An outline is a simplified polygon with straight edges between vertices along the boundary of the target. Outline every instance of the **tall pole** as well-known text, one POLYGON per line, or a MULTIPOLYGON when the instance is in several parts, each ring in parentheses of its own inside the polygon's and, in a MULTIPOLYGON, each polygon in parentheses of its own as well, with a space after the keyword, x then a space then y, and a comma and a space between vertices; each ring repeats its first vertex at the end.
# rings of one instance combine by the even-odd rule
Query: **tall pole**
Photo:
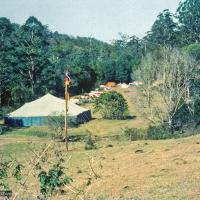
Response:
POLYGON ((69 74, 67 71, 65 74, 65 130, 64 128, 65 132, 65 138, 66 148, 68 152, 68 143, 67 134, 68 136, 67 132, 68 134, 67 130, 68 126, 67 119, 67 115, 69 108, 69 89, 70 79, 69 74))

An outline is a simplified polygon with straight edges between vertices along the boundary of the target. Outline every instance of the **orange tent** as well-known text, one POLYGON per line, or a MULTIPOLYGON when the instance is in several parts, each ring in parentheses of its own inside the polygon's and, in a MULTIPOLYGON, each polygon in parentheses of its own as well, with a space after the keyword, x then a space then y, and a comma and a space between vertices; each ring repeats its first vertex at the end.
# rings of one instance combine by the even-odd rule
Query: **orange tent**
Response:
POLYGON ((116 85, 116 83, 114 82, 107 82, 106 85, 108 87, 115 87, 116 85))

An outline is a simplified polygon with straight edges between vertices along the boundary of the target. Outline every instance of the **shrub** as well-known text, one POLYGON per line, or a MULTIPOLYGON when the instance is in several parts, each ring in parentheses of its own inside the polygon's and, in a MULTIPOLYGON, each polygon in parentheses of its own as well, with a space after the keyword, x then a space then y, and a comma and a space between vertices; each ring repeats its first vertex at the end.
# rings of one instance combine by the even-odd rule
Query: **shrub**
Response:
POLYGON ((147 131, 147 135, 148 139, 159 140, 157 139, 162 139, 167 138, 165 137, 169 135, 169 130, 165 127, 167 126, 160 125, 162 126, 150 126, 147 131))
POLYGON ((163 124, 162 125, 156 126, 150 126, 147 131, 147 138, 150 139, 154 140, 165 139, 174 138, 180 136, 180 132, 176 132, 172 133, 171 132, 168 127, 167 125, 163 124))
POLYGON ((44 194, 44 197, 48 197, 52 196, 53 192, 57 191, 58 190, 61 194, 64 190, 63 189, 65 185, 70 183, 72 180, 70 177, 66 176, 63 170, 63 167, 59 164, 57 164, 55 165, 47 171, 41 171, 38 176, 38 177, 40 184, 40 191, 43 196, 44 194))
POLYGON ((73 116, 67 118, 68 122, 68 126, 71 128, 78 127, 78 123, 76 117, 71 117, 73 116))
POLYGON ((96 149, 95 140, 93 139, 91 134, 89 134, 86 139, 85 142, 85 150, 89 150, 96 149))
POLYGON ((127 138, 132 141, 141 140, 145 138, 144 130, 135 128, 125 128, 124 133, 127 138))
POLYGON ((13 110, 11 107, 7 106, 2 106, 0 109, 0 118, 1 120, 4 116, 5 115, 9 113, 13 110))
POLYGON ((10 130, 9 129, 8 126, 6 126, 0 125, 0 135, 2 135, 6 133, 6 131, 10 130))
POLYGON ((103 93, 100 97, 95 99, 94 104, 94 111, 96 112, 100 112, 101 116, 106 119, 125 119, 127 115, 128 109, 128 105, 126 101, 121 94, 115 91, 110 91, 112 92, 107 92, 103 93))
POLYGON ((189 124, 193 124, 194 119, 193 112, 191 112, 190 108, 191 107, 185 104, 177 111, 177 112, 174 117, 174 123, 173 125, 175 130, 182 130, 184 126, 186 127, 191 125, 189 124))
MULTIPOLYGON (((48 116, 47 123, 47 124, 49 128, 49 129, 54 131, 54 135, 52 136, 57 137, 62 137, 64 130, 65 123, 65 119, 63 115, 58 115, 60 116, 48 116)), ((67 118, 68 120, 68 126, 72 128, 73 127, 77 127, 78 125, 76 118, 77 117, 69 117, 67 118)))

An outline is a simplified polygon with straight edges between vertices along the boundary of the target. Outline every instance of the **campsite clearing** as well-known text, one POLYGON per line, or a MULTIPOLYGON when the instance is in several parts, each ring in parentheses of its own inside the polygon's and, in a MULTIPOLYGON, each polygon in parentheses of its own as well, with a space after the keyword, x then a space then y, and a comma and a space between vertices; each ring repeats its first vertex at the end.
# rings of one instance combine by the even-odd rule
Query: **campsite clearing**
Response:
MULTIPOLYGON (((69 146, 70 151, 66 152, 64 143, 56 142, 56 145, 61 145, 60 149, 67 158, 72 158, 64 164, 66 168, 66 174, 73 179, 72 186, 84 191, 86 200, 130 200, 134 199, 143 200, 196 200, 200 198, 200 155, 200 135, 178 139, 162 140, 154 141, 150 140, 134 141, 129 141, 123 137, 123 129, 126 127, 141 128, 145 129, 148 125, 148 121, 144 118, 136 104, 137 97, 139 93, 135 87, 131 87, 127 89, 114 88, 122 93, 127 100, 129 105, 130 119, 124 120, 105 120, 100 118, 99 115, 93 115, 94 119, 78 128, 71 128, 68 135, 87 135, 90 133, 97 138, 96 144, 97 149, 86 151, 84 140, 76 142, 71 142, 69 146), (92 169, 100 176, 95 178, 88 160, 93 159, 92 169)), ((51 135, 51 131, 46 127, 32 127, 28 128, 17 128, 13 129, 5 135, 0 136, 0 153, 4 155, 10 155, 25 165, 30 159, 34 157, 34 153, 38 153, 45 144, 49 144, 51 135)), ((34 199, 33 195, 40 189, 35 177, 31 175, 28 180, 30 183, 25 195, 26 199, 34 199)), ((76 196, 73 192, 67 189, 67 193, 63 196, 54 197, 51 199, 75 200, 76 196)))

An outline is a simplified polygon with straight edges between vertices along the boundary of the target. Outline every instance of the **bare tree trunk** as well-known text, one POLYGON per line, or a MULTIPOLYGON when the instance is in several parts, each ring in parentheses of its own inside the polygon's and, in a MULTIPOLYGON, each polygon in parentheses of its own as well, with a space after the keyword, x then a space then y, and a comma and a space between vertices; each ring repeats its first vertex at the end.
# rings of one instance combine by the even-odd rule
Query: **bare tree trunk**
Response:
POLYGON ((151 92, 148 91, 148 106, 150 109, 151 105, 151 92))
POLYGON ((35 95, 35 67, 33 63, 30 71, 29 69, 29 76, 31 85, 31 89, 32 97, 33 99, 35 95))
POLYGON ((31 81, 31 87, 32 99, 35 95, 34 84, 34 81, 31 81))
POLYGON ((2 88, 0 84, 0 107, 2 107, 1 103, 2 105, 2 88))
POLYGON ((174 129, 173 118, 170 114, 168 117, 168 127, 171 134, 174 134, 174 129))

